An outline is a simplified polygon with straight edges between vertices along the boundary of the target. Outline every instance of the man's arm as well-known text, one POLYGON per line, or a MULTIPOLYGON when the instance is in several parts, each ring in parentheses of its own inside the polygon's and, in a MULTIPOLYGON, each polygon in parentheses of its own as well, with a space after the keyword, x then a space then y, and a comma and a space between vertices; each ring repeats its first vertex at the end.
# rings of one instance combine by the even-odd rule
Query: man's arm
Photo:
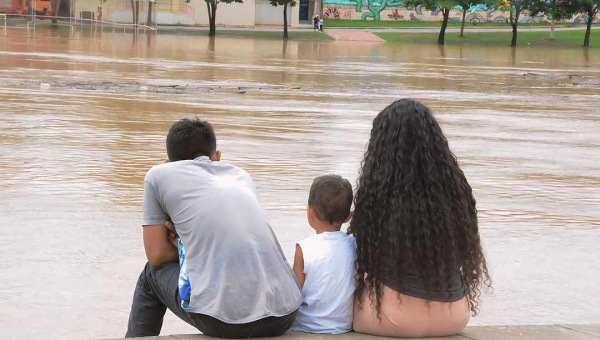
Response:
POLYGON ((178 253, 177 248, 169 239, 169 231, 164 223, 168 218, 167 214, 162 207, 158 198, 160 196, 156 187, 153 183, 154 176, 151 169, 146 176, 144 183, 143 213, 144 217, 143 236, 144 246, 147 259, 152 266, 158 266, 170 262, 178 261, 178 253))
POLYGON ((300 286, 301 290, 302 289, 305 281, 304 266, 304 262, 302 249, 297 243, 296 248, 296 250, 294 258, 293 270, 299 282, 300 286))
POLYGON ((146 256, 149 262, 153 266, 158 266, 170 262, 178 261, 178 249, 169 241, 168 234, 168 229, 163 225, 148 225, 143 227, 143 237, 146 256))

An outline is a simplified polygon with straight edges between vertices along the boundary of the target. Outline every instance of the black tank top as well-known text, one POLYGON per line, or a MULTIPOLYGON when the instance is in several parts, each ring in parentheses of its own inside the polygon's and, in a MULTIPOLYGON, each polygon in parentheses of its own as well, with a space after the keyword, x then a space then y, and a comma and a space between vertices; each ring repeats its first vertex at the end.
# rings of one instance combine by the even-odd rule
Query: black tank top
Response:
POLYGON ((415 269, 408 268, 400 271, 400 273, 393 275, 388 274, 384 277, 381 278, 381 282, 386 286, 395 291, 402 294, 413 297, 429 301, 448 302, 455 302, 461 300, 465 295, 465 287, 462 281, 460 270, 457 270, 452 276, 451 284, 449 289, 436 291, 427 290, 421 282, 415 269))

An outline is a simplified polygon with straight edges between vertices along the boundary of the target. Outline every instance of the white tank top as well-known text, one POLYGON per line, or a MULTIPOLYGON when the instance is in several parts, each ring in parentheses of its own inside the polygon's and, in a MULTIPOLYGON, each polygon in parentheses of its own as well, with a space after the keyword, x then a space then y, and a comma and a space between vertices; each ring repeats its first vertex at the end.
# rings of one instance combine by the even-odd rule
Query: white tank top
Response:
POLYGON ((299 309, 295 323, 291 330, 324 334, 338 334, 352 331, 353 307, 353 296, 355 288, 355 255, 356 245, 354 237, 349 236, 340 231, 338 232, 327 232, 310 237, 298 243, 302 250, 304 259, 304 268, 305 280, 303 288, 303 302, 299 309))

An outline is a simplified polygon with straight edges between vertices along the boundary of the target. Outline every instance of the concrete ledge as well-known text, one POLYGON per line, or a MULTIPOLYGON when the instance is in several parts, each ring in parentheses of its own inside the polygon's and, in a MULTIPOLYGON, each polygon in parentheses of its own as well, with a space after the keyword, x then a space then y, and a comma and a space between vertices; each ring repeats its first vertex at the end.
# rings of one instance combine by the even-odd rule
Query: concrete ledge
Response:
MULTIPOLYGON (((533 326, 481 326, 467 327, 467 329, 458 335, 441 338, 427 338, 435 340, 600 340, 600 324, 587 324, 585 325, 555 325, 533 326)), ((283 336, 274 339, 291 340, 369 340, 384 339, 386 338, 372 336, 356 333, 349 333, 341 335, 322 335, 292 332, 288 332, 283 336)), ((176 335, 142 338, 145 339, 170 340, 204 340, 215 339, 203 335, 192 334, 188 335, 176 335)))

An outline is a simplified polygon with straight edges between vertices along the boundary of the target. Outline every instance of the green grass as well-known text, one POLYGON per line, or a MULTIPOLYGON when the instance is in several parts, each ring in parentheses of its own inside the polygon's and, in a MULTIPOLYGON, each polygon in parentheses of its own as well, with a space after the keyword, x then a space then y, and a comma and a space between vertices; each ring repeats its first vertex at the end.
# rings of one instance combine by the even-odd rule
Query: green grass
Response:
MULTIPOLYGON (((238 37, 253 38, 276 39, 282 39, 283 35, 283 29, 280 31, 265 31, 251 30, 220 31, 217 27, 217 36, 227 36, 238 37)), ((320 32, 308 31, 293 31, 288 31, 290 40, 305 41, 329 41, 334 40, 330 36, 320 32)))
MULTIPOLYGON (((556 31, 554 40, 549 40, 549 31, 522 31, 518 33, 517 42, 519 46, 571 47, 583 46, 585 30, 567 30, 565 31, 556 31)), ((465 32, 464 37, 460 37, 458 32, 446 33, 445 40, 447 45, 509 45, 512 37, 512 32, 508 31, 506 32, 465 32)), ((437 44, 438 33, 412 33, 380 32, 375 34, 387 42, 414 44, 437 44)), ((600 30, 592 30, 590 38, 590 47, 600 47, 600 30)))
MULTIPOLYGON (((217 37, 222 36, 245 38, 264 39, 275 39, 282 40, 283 34, 283 29, 280 31, 263 31, 250 29, 230 30, 220 30, 217 26, 216 33, 217 37)), ((329 36, 321 32, 307 31, 303 31, 289 30, 289 40, 298 41, 330 41, 335 40, 329 36)), ((175 29, 159 31, 160 33, 169 34, 195 35, 208 36, 208 30, 175 29)))
MULTIPOLYGON (((419 28, 440 27, 441 22, 433 21, 408 21, 404 20, 394 21, 390 20, 380 21, 346 20, 338 19, 326 19, 324 23, 325 28, 419 28)), ((511 24, 507 23, 465 23, 465 27, 492 28, 505 27, 509 28, 511 24)), ((448 23, 448 27, 460 27, 461 23, 452 21, 448 23)), ((549 23, 536 23, 534 24, 527 24, 527 26, 549 26, 549 23)), ((573 24, 559 23, 557 27, 570 26, 573 24)))

